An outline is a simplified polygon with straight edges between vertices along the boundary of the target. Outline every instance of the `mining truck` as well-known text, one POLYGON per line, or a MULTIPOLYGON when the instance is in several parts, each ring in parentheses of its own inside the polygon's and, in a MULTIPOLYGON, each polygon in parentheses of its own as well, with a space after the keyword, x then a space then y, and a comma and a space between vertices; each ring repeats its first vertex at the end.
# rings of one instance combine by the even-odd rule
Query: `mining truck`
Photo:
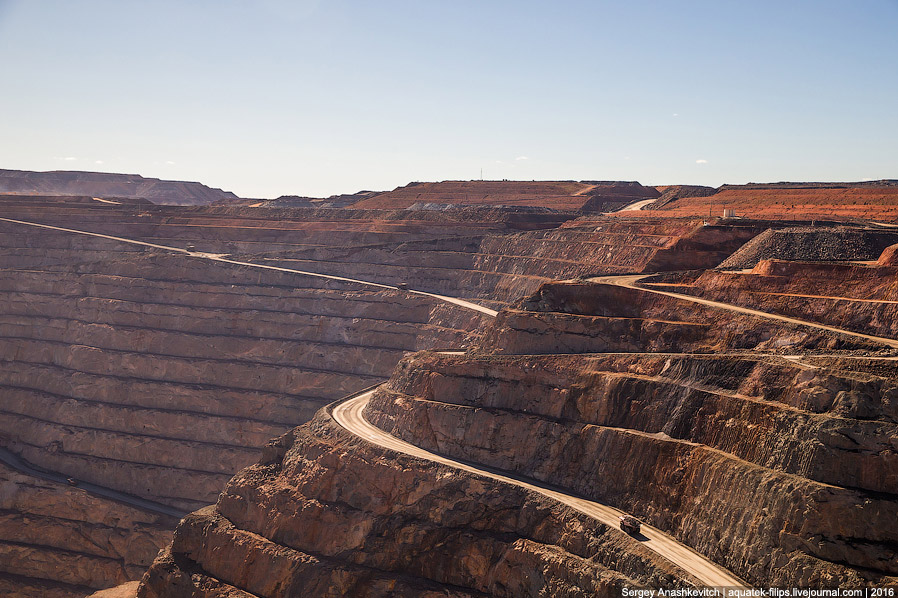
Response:
POLYGON ((624 515, 619 517, 620 525, 620 529, 631 535, 635 535, 639 533, 641 528, 641 522, 637 519, 629 515, 624 515))

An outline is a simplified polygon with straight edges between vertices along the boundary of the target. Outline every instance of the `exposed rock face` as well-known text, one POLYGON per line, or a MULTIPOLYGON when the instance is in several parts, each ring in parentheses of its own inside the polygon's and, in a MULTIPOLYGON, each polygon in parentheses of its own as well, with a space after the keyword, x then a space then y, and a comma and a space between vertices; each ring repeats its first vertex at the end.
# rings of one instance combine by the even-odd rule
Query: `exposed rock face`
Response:
MULTIPOLYGON (((342 395, 384 379, 404 353, 426 347, 463 345, 470 331, 479 325, 478 315, 432 300, 399 292, 270 271, 257 271, 153 251, 104 239, 2 224, 0 342, 0 443, 33 463, 84 480, 188 510, 212 503, 233 473, 256 460, 266 441, 309 419, 318 407, 342 395)), ((90 590, 137 578, 166 538, 162 531, 151 538, 143 560, 120 556, 113 545, 97 547, 102 565, 53 565, 56 553, 39 542, 10 563, 31 562, 31 567, 9 570, 21 576, 5 583, 23 595, 39 595, 53 586, 63 595, 86 595, 90 590), (91 576, 70 577, 65 571, 91 568, 91 576)), ((70 520, 70 532, 58 534, 58 549, 78 551, 68 540, 103 523, 101 512, 59 505, 55 517, 70 520)), ((125 524, 116 532, 135 547, 147 544, 138 526, 125 524)), ((26 498, 10 510, 19 519, 35 508, 26 498)), ((0 542, 18 542, 18 532, 11 527, 0 533, 0 542)), ((27 482, 4 474, 0 477, 15 485, 27 482)), ((173 528, 171 520, 161 530, 173 528)))
MULTIPOLYGON (((489 331, 478 356, 419 355, 401 365, 388 386, 369 404, 367 415, 375 424, 410 442, 448 456, 521 473, 621 507, 668 531, 755 584, 829 586, 897 582, 898 501, 896 404, 898 378, 848 375, 798 364, 739 356, 704 357, 623 355, 580 357, 495 357, 486 351, 510 352, 505 336, 489 331)), ((663 337, 653 336, 653 351, 682 351, 682 346, 664 346, 663 337)), ((609 310, 624 302, 604 296, 609 310)), ((570 310, 570 303, 554 303, 555 309, 570 310)), ((612 346, 600 351, 635 350, 612 346)), ((537 303, 550 302, 545 291, 537 303)), ((500 316, 495 328, 506 327, 500 316)))
MULTIPOLYGON (((574 219, 572 214, 479 208, 454 209, 446 212, 301 209, 187 208, 116 206, 92 202, 93 206, 44 203, 8 197, 4 204, 10 217, 177 246, 195 245, 198 251, 236 255, 258 262, 391 284, 406 282, 413 289, 507 303, 535 291, 544 282, 590 274, 668 270, 713 267, 765 227, 758 225, 703 226, 695 219, 606 218, 593 216, 574 219)), ((92 245, 94 259, 104 259, 104 252, 122 246, 113 243, 103 246, 92 245)), ((61 252, 39 256, 43 268, 66 256, 61 252)), ((82 239, 61 239, 58 250, 72 245, 85 250, 82 239)), ((27 244, 34 231, 21 231, 20 244, 27 244)))
POLYGON ((195 182, 169 181, 135 175, 72 171, 30 172, 0 169, 0 193, 63 195, 63 196, 82 195, 104 198, 143 198, 158 204, 181 205, 205 205, 224 199, 237 199, 236 195, 195 182))
POLYGON ((539 595, 614 596, 622 585, 689 583, 693 580, 626 536, 524 491, 376 449, 338 427, 322 412, 313 422, 283 437, 265 462, 244 471, 232 481, 214 509, 199 511, 181 523, 169 551, 159 557, 145 578, 139 597, 208 595, 198 587, 237 588, 257 596, 293 595, 412 596, 534 596, 539 595))
POLYGON ((881 266, 898 266, 898 243, 885 248, 878 259, 877 264, 881 266))
POLYGON ((475 349, 484 353, 525 354, 616 352, 700 352, 705 353, 736 350, 798 351, 808 347, 835 349, 857 349, 882 350, 881 345, 858 338, 723 310, 703 307, 687 300, 658 295, 623 287, 575 282, 558 282, 544 285, 532 296, 520 302, 518 306, 501 312, 475 349))
MULTIPOLYGON (((754 583, 832 586, 895 583, 898 393, 893 363, 875 358, 889 353, 874 341, 702 307, 683 299, 583 281, 543 284, 551 278, 710 267, 762 229, 760 224, 705 226, 693 219, 581 217, 530 211, 471 210, 371 212, 348 210, 233 208, 176 209, 81 201, 39 205, 18 198, 3 215, 248 259, 255 262, 478 298, 503 306, 524 292, 534 292, 489 323, 483 316, 412 293, 229 264, 102 239, 2 224, 0 356, 0 441, 29 460, 91 481, 197 511, 184 520, 141 584, 140 596, 461 596, 618 595, 622 586, 696 585, 698 580, 620 532, 527 491, 374 447, 335 424, 322 404, 385 379, 395 363, 413 350, 473 346, 469 355, 418 354, 405 360, 368 406, 368 419, 418 445, 539 479, 629 510, 754 583), (259 452, 267 437, 282 437, 259 452)), ((71 530, 114 528, 115 541, 95 542, 93 575, 76 558, 71 578, 57 572, 62 546, 39 544, 18 553, 16 523, 0 536, 14 556, 38 564, 26 576, 2 578, 9 587, 73 596, 135 577, 147 554, 166 540, 135 519, 117 525, 65 503, 59 510, 71 530)), ((849 270, 840 271, 863 296, 895 290, 849 270)), ((12 521, 38 510, 28 497, 8 508, 12 521)), ((668 288, 685 288, 702 277, 663 277, 668 288)), ((6 472, 13 489, 33 483, 6 472)), ((814 278, 791 264, 795 280, 814 278)))
MULTIPOLYGON (((635 513, 757 585, 829 587, 898 584, 896 451, 898 379, 866 374, 849 375, 775 357, 728 353, 747 343, 726 330, 749 329, 759 336, 746 345, 763 351, 781 335, 791 338, 793 352, 852 342, 820 333, 770 327, 754 332, 759 324, 709 317, 710 309, 687 303, 655 305, 644 291, 599 285, 554 283, 521 304, 516 314, 573 316, 604 312, 649 322, 658 313, 682 312, 702 323, 692 342, 713 342, 720 355, 683 355, 680 335, 645 335, 659 354, 624 345, 629 335, 608 336, 609 347, 568 349, 568 356, 531 354, 557 352, 555 336, 568 334, 554 321, 519 357, 504 329, 512 311, 498 317, 474 355, 419 354, 405 360, 369 404, 365 415, 376 425, 412 443, 445 455, 532 477, 635 513)), ((451 594, 505 596, 606 594, 623 584, 658 585, 664 570, 667 587, 694 583, 687 574, 619 559, 590 558, 614 570, 581 576, 583 553, 559 536, 527 537, 540 545, 522 570, 508 569, 509 548, 485 542, 496 524, 511 525, 491 507, 497 504, 469 487, 469 476, 372 448, 338 428, 321 411, 312 424, 282 438, 261 463, 235 478, 214 509, 198 513, 180 526, 169 552, 157 559, 139 594, 145 598, 216 582, 264 597, 291 591, 310 596, 340 594, 377 596, 427 592, 432 586, 409 589, 408 583, 437 582, 451 594), (443 535, 448 523, 465 541, 443 535), (546 559, 563 565, 547 570, 546 559)), ((504 536, 517 547, 531 496, 521 506, 509 507, 516 519, 504 536)), ((588 542, 605 555, 627 537, 610 530, 588 542)), ((555 527, 544 522, 538 527, 546 534, 555 527)), ((492 491, 488 480, 474 487, 492 491)))
MULTIPOLYGON (((847 264, 792 262, 780 260, 762 260, 751 272, 707 271, 693 281, 684 280, 674 287, 681 292, 806 320, 815 321, 853 331, 898 339, 898 268, 893 265, 879 265, 886 260, 881 259, 877 264, 847 264)), ((671 288, 672 281, 665 288, 671 288)))
POLYGON ((59 597, 68 598, 83 596, 95 588, 138 578, 155 557, 159 546, 170 541, 172 528, 176 522, 173 518, 149 513, 109 500, 92 496, 79 489, 34 478, 0 466, 0 595, 27 598, 59 597))

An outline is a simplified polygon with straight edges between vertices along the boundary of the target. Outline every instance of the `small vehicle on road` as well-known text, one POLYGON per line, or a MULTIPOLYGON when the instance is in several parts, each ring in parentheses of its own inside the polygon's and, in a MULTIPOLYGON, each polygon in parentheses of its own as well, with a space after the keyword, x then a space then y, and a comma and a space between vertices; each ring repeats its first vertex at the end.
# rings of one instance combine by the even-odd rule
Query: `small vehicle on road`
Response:
POLYGON ((196 246, 194 245, 187 245, 185 249, 189 252, 195 252, 196 250, 196 246))
POLYGON ((641 527, 641 522, 633 516, 627 515, 619 516, 620 526, 621 530, 631 535, 639 534, 641 527))
POLYGON ((396 284, 397 289, 402 290, 408 290, 408 284, 405 282, 400 282, 396 284))
POLYGON ((70 477, 66 479, 68 485, 73 486, 78 486, 78 481, 73 478, 70 477))

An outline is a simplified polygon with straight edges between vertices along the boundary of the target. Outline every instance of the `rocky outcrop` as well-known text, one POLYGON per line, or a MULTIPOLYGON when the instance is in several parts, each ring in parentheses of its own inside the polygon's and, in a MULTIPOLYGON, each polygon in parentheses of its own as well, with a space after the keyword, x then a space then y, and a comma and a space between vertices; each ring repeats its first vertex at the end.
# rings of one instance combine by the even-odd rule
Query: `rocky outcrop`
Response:
POLYGON ((160 546, 170 541, 172 528, 177 521, 170 517, 146 512, 114 501, 93 496, 78 488, 46 481, 0 466, 0 595, 27 598, 71 598, 83 596, 96 589, 138 578, 153 560, 160 546))
POLYGON ((885 248, 877 261, 877 265, 882 266, 898 266, 898 244, 892 245, 885 248))
POLYGON ((312 422, 280 439, 264 461, 235 477, 215 507, 192 514, 179 527, 169 551, 161 555, 145 577, 139 597, 204 595, 202 586, 235 588, 256 596, 292 595, 415 596, 615 596, 623 585, 692 584, 694 579, 645 550, 629 537, 526 491, 377 449, 337 427, 323 411, 312 422))
POLYGON ((369 404, 367 415, 372 422, 412 443, 444 455, 526 475, 626 509, 665 529, 755 584, 829 586, 898 582, 894 541, 898 536, 896 502, 894 400, 898 381, 873 378, 853 380, 791 364, 722 357, 693 358, 621 356, 586 359, 441 356, 423 354, 403 363, 387 387, 369 404), (872 405, 884 400, 887 417, 871 421, 874 412, 843 411, 849 393, 872 405), (772 394, 747 394, 760 378, 779 379, 785 386, 772 394), (840 394, 838 401, 806 404, 812 411, 796 408, 797 399, 840 394), (837 418, 826 415, 830 409, 839 411, 837 418))

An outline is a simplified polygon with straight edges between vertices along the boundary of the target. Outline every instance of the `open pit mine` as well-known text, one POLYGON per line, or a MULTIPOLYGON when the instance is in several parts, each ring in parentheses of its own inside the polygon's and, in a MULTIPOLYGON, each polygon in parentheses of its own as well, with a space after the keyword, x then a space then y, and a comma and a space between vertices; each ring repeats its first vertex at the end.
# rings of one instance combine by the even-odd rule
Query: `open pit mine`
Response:
POLYGON ((0 596, 29 598, 536 597, 620 596, 638 589, 759 588, 898 588, 898 185, 895 181, 658 188, 615 181, 445 181, 317 199, 246 200, 202 185, 118 175, 0 172, 0 398, 0 596))

